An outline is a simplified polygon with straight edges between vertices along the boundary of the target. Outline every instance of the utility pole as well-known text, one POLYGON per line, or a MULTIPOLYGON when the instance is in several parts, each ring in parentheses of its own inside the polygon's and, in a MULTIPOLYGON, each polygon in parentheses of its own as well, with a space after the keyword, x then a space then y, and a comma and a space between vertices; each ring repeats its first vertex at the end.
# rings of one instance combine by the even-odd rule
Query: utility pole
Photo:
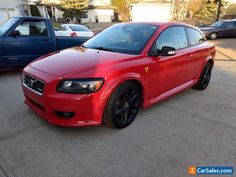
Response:
POLYGON ((221 0, 218 0, 218 5, 217 16, 216 21, 219 21, 220 14, 221 6, 221 0))

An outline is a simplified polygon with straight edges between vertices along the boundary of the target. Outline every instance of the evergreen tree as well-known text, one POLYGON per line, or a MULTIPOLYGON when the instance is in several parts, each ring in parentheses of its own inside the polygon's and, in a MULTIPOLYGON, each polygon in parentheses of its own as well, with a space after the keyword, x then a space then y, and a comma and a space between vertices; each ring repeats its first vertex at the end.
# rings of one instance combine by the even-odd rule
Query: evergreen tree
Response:
POLYGON ((60 8, 64 11, 64 12, 63 16, 68 18, 72 18, 75 17, 80 18, 84 16, 87 12, 86 10, 88 6, 88 0, 61 0, 60 8))
MULTIPOLYGON (((218 0, 203 0, 201 6, 200 10, 195 13, 194 16, 196 22, 200 24, 209 24, 215 22, 216 20, 218 5, 218 0)), ((221 12, 220 10, 221 17, 226 9, 224 8, 227 4, 227 2, 223 0, 221 2, 221 12)))

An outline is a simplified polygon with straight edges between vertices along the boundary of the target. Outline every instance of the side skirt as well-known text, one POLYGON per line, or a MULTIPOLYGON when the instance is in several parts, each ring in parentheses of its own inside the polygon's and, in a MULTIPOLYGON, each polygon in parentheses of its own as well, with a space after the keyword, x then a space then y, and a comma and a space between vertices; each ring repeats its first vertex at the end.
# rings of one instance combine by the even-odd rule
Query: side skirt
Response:
POLYGON ((166 92, 155 98, 153 98, 149 100, 145 103, 144 102, 143 108, 146 108, 152 105, 153 104, 157 103, 166 99, 183 91, 187 89, 192 87, 195 83, 195 81, 193 80, 190 81, 177 87, 166 92))

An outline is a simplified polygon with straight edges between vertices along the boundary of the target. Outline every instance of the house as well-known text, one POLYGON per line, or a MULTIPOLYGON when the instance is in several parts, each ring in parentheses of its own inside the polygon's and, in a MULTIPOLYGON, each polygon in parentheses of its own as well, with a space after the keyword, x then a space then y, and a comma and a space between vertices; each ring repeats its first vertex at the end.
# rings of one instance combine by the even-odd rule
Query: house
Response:
POLYGON ((83 18, 82 17, 81 22, 85 23, 86 22, 112 22, 114 19, 114 10, 115 8, 111 6, 111 1, 109 0, 89 0, 89 4, 87 12, 87 18, 83 18))
POLYGON ((0 0, 0 25, 2 25, 5 21, 14 16, 26 16, 30 15, 30 10, 28 5, 27 4, 27 0, 0 0))
MULTIPOLYGON (((112 22, 114 18, 114 7, 111 6, 111 4, 110 0, 89 0, 87 12, 87 15, 85 15, 85 18, 81 18, 81 21, 82 23, 87 22, 112 22)), ((57 9, 57 4, 60 4, 60 0, 31 0, 32 4, 33 2, 35 6, 36 4, 41 16, 48 18, 54 19, 57 21, 63 21, 63 11, 58 8, 57 9)), ((76 22, 76 18, 72 19, 76 22)))
POLYGON ((142 21, 150 21, 154 22, 159 21, 168 21, 172 20, 173 14, 173 5, 171 0, 162 1, 152 0, 141 0, 137 3, 131 4, 131 20, 135 22, 142 21))
POLYGON ((37 8, 40 14, 40 16, 47 18, 55 19, 57 21, 61 19, 63 19, 63 11, 58 8, 58 7, 56 6, 60 4, 60 0, 31 0, 31 6, 35 5, 36 7, 37 5, 37 8))

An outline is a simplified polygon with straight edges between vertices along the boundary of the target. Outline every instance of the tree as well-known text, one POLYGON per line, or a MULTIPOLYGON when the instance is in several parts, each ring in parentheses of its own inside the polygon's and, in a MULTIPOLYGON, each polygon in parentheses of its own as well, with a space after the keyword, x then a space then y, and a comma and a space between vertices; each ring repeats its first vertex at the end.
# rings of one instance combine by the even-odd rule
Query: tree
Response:
POLYGON ((188 2, 187 2, 183 0, 173 0, 173 17, 172 17, 174 21, 180 21, 184 20, 187 14, 187 12, 188 2))
POLYGON ((63 16, 69 18, 77 17, 80 18, 84 16, 87 12, 86 10, 88 6, 88 0, 61 0, 60 7, 64 12, 63 16))
POLYGON ((130 19, 130 4, 138 1, 136 0, 111 0, 111 4, 116 7, 116 10, 115 10, 120 16, 122 21, 129 21, 130 19))
MULTIPOLYGON (((218 1, 219 0, 202 0, 201 9, 194 14, 195 21, 199 24, 209 24, 215 22, 217 19, 218 1)), ((220 11, 220 16, 224 13, 225 9, 224 7, 228 4, 227 3, 225 0, 221 0, 221 2, 220 6, 222 7, 220 11)))
POLYGON ((194 24, 194 16, 196 13, 197 12, 201 9, 202 0, 190 0, 188 3, 187 9, 187 13, 188 23, 193 24, 194 24))
POLYGON ((30 5, 30 9, 31 13, 32 16, 36 16, 40 17, 41 16, 39 11, 36 5, 30 5))

